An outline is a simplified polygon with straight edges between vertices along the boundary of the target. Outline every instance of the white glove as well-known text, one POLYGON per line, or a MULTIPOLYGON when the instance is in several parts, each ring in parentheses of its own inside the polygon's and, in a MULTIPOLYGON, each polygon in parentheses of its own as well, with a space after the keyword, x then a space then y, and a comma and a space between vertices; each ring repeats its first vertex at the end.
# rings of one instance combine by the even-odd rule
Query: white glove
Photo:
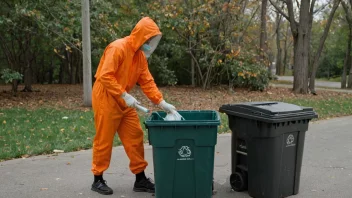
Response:
POLYGON ((172 105, 168 103, 164 100, 159 104, 159 107, 163 109, 165 112, 170 113, 176 111, 176 108, 172 105))
POLYGON ((140 104, 140 102, 138 101, 132 96, 126 92, 124 92, 121 97, 124 99, 128 107, 136 107, 136 104, 140 104))

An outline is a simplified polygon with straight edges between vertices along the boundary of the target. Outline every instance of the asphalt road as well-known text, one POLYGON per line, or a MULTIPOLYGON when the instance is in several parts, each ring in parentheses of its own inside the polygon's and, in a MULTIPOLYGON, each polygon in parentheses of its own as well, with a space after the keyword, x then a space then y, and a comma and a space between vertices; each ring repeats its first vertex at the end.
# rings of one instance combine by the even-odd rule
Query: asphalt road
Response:
MULTIPOLYGON (((134 180, 134 175, 129 171, 128 166, 129 162, 122 147, 114 148, 112 160, 110 167, 104 176, 107 181, 109 186, 113 188, 115 194, 111 196, 104 196, 90 190, 93 177, 90 171, 91 163, 91 150, 60 154, 57 156, 38 156, 25 159, 19 159, 2 162, 0 164, 0 173, 1 177, 0 194, 0 198, 80 198, 87 197, 91 198, 104 197, 149 198, 154 196, 147 193, 136 193, 132 192, 132 188, 134 180)), ((311 123, 306 136, 301 178, 300 191, 298 195, 291 198, 352 198, 352 135, 351 131, 352 125, 352 116, 311 123)), ((229 183, 230 169, 230 149, 231 147, 230 134, 218 135, 218 142, 216 148, 215 167, 214 172, 215 182, 215 187, 218 192, 213 198, 242 198, 249 197, 246 192, 241 193, 233 192, 230 187, 229 183)), ((153 177, 152 148, 146 144, 146 158, 150 164, 146 171, 149 177, 153 177)))

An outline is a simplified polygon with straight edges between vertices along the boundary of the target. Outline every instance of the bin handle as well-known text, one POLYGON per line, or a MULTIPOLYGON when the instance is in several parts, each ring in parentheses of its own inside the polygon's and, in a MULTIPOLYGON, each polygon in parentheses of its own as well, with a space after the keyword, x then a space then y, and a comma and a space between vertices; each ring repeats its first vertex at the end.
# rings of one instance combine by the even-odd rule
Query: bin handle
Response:
POLYGON ((252 104, 252 106, 268 106, 276 104, 279 104, 276 102, 263 102, 265 103, 252 104))

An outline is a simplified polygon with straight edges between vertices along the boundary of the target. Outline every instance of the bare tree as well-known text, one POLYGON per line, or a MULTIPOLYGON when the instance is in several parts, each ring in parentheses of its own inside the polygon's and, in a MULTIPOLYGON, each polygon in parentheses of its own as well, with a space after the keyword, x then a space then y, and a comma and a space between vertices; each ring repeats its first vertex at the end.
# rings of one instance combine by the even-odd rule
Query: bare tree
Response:
MULTIPOLYGON (((341 1, 342 4, 346 14, 346 18, 349 25, 350 32, 348 41, 349 39, 348 47, 350 47, 351 43, 351 39, 352 35, 351 36, 352 24, 352 12, 351 14, 352 8, 352 0, 348 0, 348 4, 350 5, 347 5, 345 1, 341 1)), ((347 67, 348 61, 345 60, 344 72, 342 76, 341 83, 341 88, 346 87, 346 77, 347 71, 348 65, 347 67)), ((349 62, 350 66, 350 70, 349 75, 347 88, 352 88, 352 61, 349 62)), ((349 56, 350 56, 351 50, 351 48, 347 48, 346 55, 347 57, 347 52, 349 56)), ((351 57, 348 58, 352 59, 351 58, 351 57)))
POLYGON ((278 12, 277 11, 276 20, 276 40, 277 50, 276 67, 276 74, 279 75, 284 75, 284 67, 285 67, 282 62, 282 55, 281 40, 281 36, 280 27, 282 19, 282 15, 278 12))
POLYGON ((283 67, 283 72, 285 75, 286 71, 286 67, 287 69, 290 62, 290 54, 292 54, 292 49, 291 51, 292 44, 292 40, 289 38, 293 37, 291 35, 289 23, 286 23, 286 27, 284 39, 284 50, 283 67))
POLYGON ((293 91, 296 93, 301 93, 305 94, 308 93, 308 65, 309 49, 311 34, 311 32, 314 10, 316 0, 307 0, 301 1, 301 5, 297 0, 297 6, 299 9, 299 18, 297 22, 294 14, 294 6, 292 0, 288 0, 284 1, 285 4, 288 11, 288 14, 276 4, 271 0, 269 0, 271 4, 275 7, 277 11, 281 13, 290 23, 291 30, 294 42, 294 80, 293 91))
POLYGON ((261 13, 261 23, 260 40, 260 60, 263 61, 264 61, 265 58, 264 58, 267 51, 267 33, 266 35, 267 29, 266 27, 267 23, 267 6, 268 0, 262 0, 261 13))
POLYGON ((352 35, 352 31, 351 27, 349 27, 349 31, 347 47, 346 52, 344 63, 343 73, 341 79, 341 88, 344 89, 346 88, 347 78, 347 74, 348 66, 351 65, 351 49, 352 35))
POLYGON ((334 0, 333 8, 332 9, 329 15, 329 17, 327 23, 325 27, 324 32, 320 39, 319 46, 313 60, 313 64, 312 71, 310 78, 309 88, 312 93, 315 94, 315 80, 316 74, 319 64, 319 59, 321 55, 325 41, 328 35, 330 28, 335 12, 337 9, 339 5, 341 0, 334 0))

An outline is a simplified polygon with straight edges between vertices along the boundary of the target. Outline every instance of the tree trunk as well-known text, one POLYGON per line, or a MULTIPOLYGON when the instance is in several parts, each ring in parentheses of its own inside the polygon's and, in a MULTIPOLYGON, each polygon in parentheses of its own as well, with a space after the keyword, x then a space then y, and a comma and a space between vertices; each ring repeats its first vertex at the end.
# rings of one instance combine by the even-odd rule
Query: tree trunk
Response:
MULTIPOLYGON (((299 25, 294 21, 290 22, 291 26, 291 30, 294 38, 294 82, 293 91, 296 93, 308 94, 308 57, 309 53, 310 37, 311 19, 312 15, 309 11, 310 7, 310 1, 302 1, 300 7, 300 14, 299 25)), ((290 17, 294 13, 291 9, 290 17)), ((290 6, 292 6, 292 1, 290 1, 290 6)))
POLYGON ((54 67, 53 62, 53 58, 51 55, 51 59, 49 69, 49 81, 48 79, 49 82, 47 83, 52 84, 53 83, 53 79, 54 67))
POLYGON ((83 83, 83 78, 82 76, 83 72, 82 61, 82 57, 80 53, 79 55, 79 61, 77 65, 78 66, 77 73, 77 78, 79 83, 83 83))
POLYGON ((28 60, 27 65, 25 68, 24 81, 25 86, 23 90, 21 91, 26 92, 32 92, 32 69, 31 64, 28 60))
POLYGON ((65 65, 67 77, 67 82, 65 83, 72 84, 72 67, 71 63, 72 55, 67 49, 65 52, 65 64, 67 65, 65 65))
POLYGON ((77 67, 74 61, 76 57, 75 54, 76 54, 75 51, 77 50, 74 50, 72 54, 71 52, 69 63, 70 62, 71 69, 70 74, 71 74, 70 76, 70 80, 71 84, 76 84, 76 71, 77 67))
POLYGON ((293 36, 294 44, 294 80, 293 91, 296 93, 301 93, 305 94, 308 93, 308 68, 309 54, 310 36, 311 32, 313 17, 315 2, 315 0, 310 0, 300 1, 299 10, 299 22, 296 22, 295 17, 294 5, 292 0, 286 0, 285 2, 288 12, 288 16, 285 12, 284 9, 280 9, 279 6, 274 3, 270 0, 271 4, 275 7, 277 11, 281 13, 290 23, 291 31, 293 36))
POLYGON ((351 63, 350 72, 348 76, 348 79, 347 88, 352 89, 352 59, 351 57, 351 61, 350 65, 351 63))
POLYGON ((286 70, 287 66, 288 68, 289 60, 288 62, 289 58, 289 46, 288 42, 289 38, 288 33, 289 35, 289 24, 287 24, 286 33, 284 47, 284 53, 283 68, 283 73, 285 76, 286 70))
POLYGON ((317 50, 316 54, 314 57, 313 65, 312 69, 312 73, 310 77, 310 80, 309 87, 312 93, 315 93, 315 80, 316 74, 319 64, 319 60, 324 44, 329 32, 330 27, 333 19, 333 17, 340 3, 340 0, 334 0, 334 4, 328 19, 328 21, 324 30, 324 32, 320 40, 319 46, 317 50))
POLYGON ((277 22, 276 33, 276 40, 277 50, 276 67, 276 74, 282 76, 280 75, 284 75, 283 70, 284 72, 282 61, 282 51, 280 39, 280 30, 281 18, 281 14, 277 13, 276 22, 277 22))
POLYGON ((13 80, 12 83, 12 90, 13 96, 17 97, 15 96, 17 96, 18 86, 18 80, 13 80))
POLYGON ((195 87, 196 86, 195 77, 195 63, 193 57, 191 60, 191 82, 192 80, 191 84, 192 82, 192 87, 195 87))
MULTIPOLYGON (((195 79, 195 62, 193 58, 191 56, 191 83, 192 87, 195 87, 196 86, 195 79)), ((189 41, 189 50, 192 50, 192 43, 193 42, 189 41)), ((191 37, 189 37, 189 40, 191 40, 191 37)))
POLYGON ((64 78, 65 74, 64 70, 65 64, 64 62, 61 62, 59 72, 59 82, 57 83, 62 84, 64 83, 64 78))
MULTIPOLYGON (((350 72, 349 70, 348 84, 347 88, 352 89, 352 65, 351 63, 350 72)), ((352 64, 352 61, 351 62, 352 64)))
POLYGON ((267 37, 266 33, 267 15, 267 6, 268 0, 262 0, 261 18, 261 24, 260 41, 260 60, 263 62, 265 60, 265 56, 267 49, 266 43, 267 37))
POLYGON ((75 73, 76 83, 80 84, 81 82, 79 74, 80 73, 81 63, 81 55, 77 49, 76 53, 77 51, 76 56, 77 54, 76 61, 76 71, 75 73))
POLYGON ((45 63, 45 59, 46 55, 43 53, 41 58, 41 62, 39 67, 40 68, 36 69, 42 71, 40 72, 41 74, 37 76, 41 79, 40 82, 42 84, 43 84, 47 82, 48 78, 45 77, 47 77, 47 73, 48 73, 46 69, 47 68, 45 63))
MULTIPOLYGON (((350 6, 346 6, 348 5, 343 1, 341 1, 341 2, 346 14, 346 18, 349 24, 350 31, 352 28, 352 16, 351 12, 352 6, 352 0, 349 0, 348 2, 350 6)), ((352 89, 352 60, 351 61, 350 69, 349 73, 348 82, 347 88, 352 89)), ((350 41, 349 44, 351 44, 350 41)), ((352 57, 350 58, 352 59, 352 57)), ((346 72, 347 74, 347 71, 346 72)))
POLYGON ((351 50, 352 34, 352 30, 350 26, 349 30, 349 34, 347 47, 346 54, 344 62, 344 66, 343 73, 341 79, 341 88, 344 89, 346 88, 347 78, 347 72, 349 65, 350 67, 351 61, 351 50))
POLYGON ((308 35, 303 33, 302 29, 294 39, 294 69, 294 84, 293 91, 296 93, 302 93, 304 94, 308 93, 308 54, 309 46, 308 35))

